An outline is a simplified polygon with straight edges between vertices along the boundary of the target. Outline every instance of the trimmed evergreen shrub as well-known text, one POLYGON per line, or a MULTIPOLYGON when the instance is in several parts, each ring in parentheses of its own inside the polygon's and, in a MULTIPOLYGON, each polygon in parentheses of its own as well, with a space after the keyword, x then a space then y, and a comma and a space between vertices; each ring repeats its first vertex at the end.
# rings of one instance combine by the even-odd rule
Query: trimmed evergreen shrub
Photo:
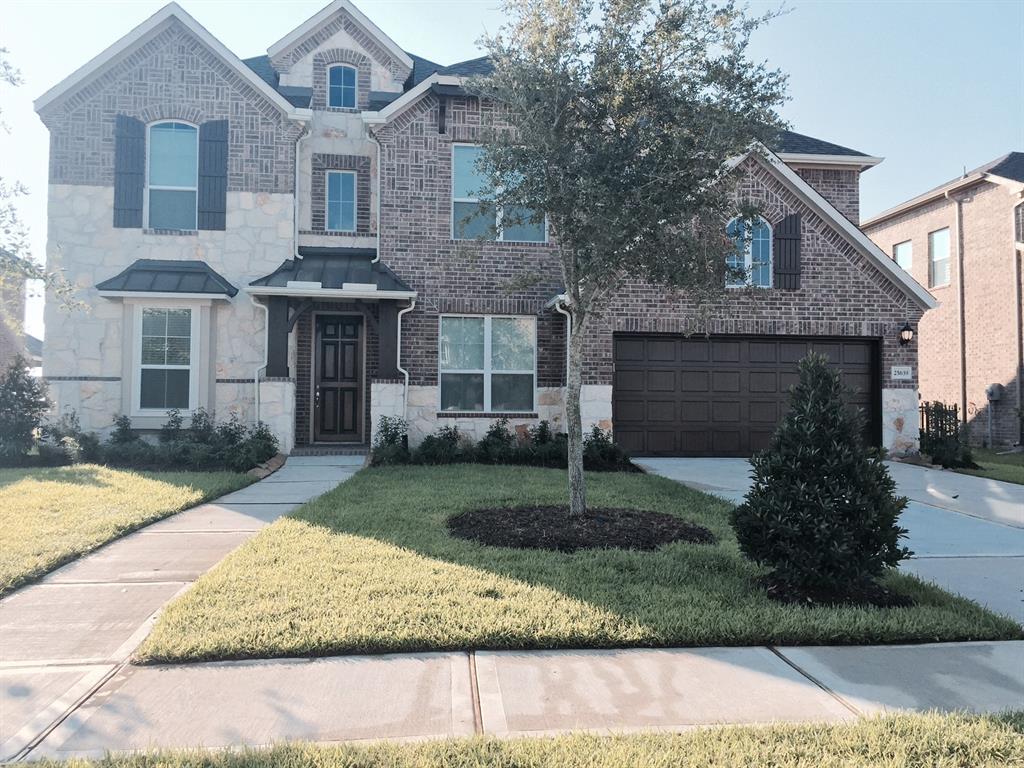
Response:
POLYGON ((83 432, 76 411, 71 409, 58 419, 42 426, 39 453, 43 462, 49 465, 59 465, 99 461, 101 452, 99 436, 93 432, 83 432))
POLYGON ((410 460, 410 453, 408 447, 408 426, 406 421, 398 417, 381 416, 378 422, 378 428, 374 438, 370 459, 371 465, 376 466, 398 464, 407 464, 410 460))
POLYGON ((509 428, 509 422, 507 418, 502 418, 492 422, 484 436, 477 444, 475 450, 475 459, 478 463, 499 464, 513 463, 516 451, 516 437, 509 428))
POLYGON ((591 471, 623 471, 636 469, 630 460, 626 451, 613 441, 611 430, 605 431, 595 424, 589 434, 585 435, 583 448, 584 458, 584 468, 591 471))
POLYGON ((769 448, 752 458, 754 484, 743 503, 733 511, 731 521, 744 555, 772 569, 768 579, 770 590, 783 599, 809 600, 813 602, 859 601, 880 592, 875 580, 886 570, 911 554, 899 541, 907 533, 897 522, 908 500, 895 494, 895 484, 877 452, 862 445, 861 417, 845 406, 840 378, 823 356, 813 354, 801 361, 799 382, 792 391, 789 410, 773 437, 769 448))
POLYGON ((426 436, 413 453, 412 459, 414 463, 431 465, 461 463, 474 460, 474 451, 471 441, 463 436, 457 426, 443 426, 433 434, 426 436))
POLYGON ((27 361, 18 355, 0 378, 0 463, 19 464, 32 448, 43 417, 50 407, 45 384, 42 380, 29 374, 27 361))
POLYGON ((139 435, 132 427, 130 416, 120 414, 114 417, 114 428, 109 437, 109 442, 113 444, 129 444, 134 442, 139 439, 139 435))

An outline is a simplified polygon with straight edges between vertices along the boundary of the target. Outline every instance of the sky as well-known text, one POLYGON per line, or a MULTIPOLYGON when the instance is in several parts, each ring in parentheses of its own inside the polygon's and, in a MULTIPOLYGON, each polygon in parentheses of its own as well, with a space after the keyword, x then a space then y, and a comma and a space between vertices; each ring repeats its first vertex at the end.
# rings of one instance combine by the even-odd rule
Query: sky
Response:
MULTIPOLYGON (((789 100, 780 113, 794 130, 886 159, 861 177, 861 213, 866 218, 1010 151, 1024 151, 1024 0, 925 1, 921 0, 786 0, 787 12, 755 35, 752 46, 755 57, 789 73, 789 100)), ((0 107, 9 131, 0 133, 0 178, 24 183, 31 192, 19 202, 35 255, 42 260, 45 250, 48 133, 33 111, 32 101, 159 9, 162 0, 4 0, 0 42, 26 82, 16 89, 0 86, 0 107)), ((357 6, 402 48, 444 65, 481 55, 476 42, 484 31, 495 32, 503 23, 499 0, 355 0, 357 6)), ((264 54, 268 46, 321 9, 328 0, 178 0, 186 10, 241 58, 264 54)), ((40 298, 30 298, 25 329, 36 336, 43 333, 40 298)), ((779 2, 750 1, 754 11, 776 10, 779 2)))

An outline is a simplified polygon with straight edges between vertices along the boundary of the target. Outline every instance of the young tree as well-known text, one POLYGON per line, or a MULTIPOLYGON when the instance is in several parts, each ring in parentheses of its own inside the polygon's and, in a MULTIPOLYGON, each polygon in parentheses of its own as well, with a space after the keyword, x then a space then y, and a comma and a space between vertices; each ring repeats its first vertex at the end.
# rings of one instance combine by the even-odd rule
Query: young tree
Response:
POLYGON ((845 406, 840 378, 824 356, 812 354, 800 362, 800 378, 792 393, 790 409, 772 439, 769 449, 753 458, 754 483, 744 502, 733 511, 732 523, 744 555, 772 568, 772 585, 790 598, 837 599, 869 595, 882 572, 911 554, 900 542, 907 532, 898 526, 898 519, 909 500, 895 494, 895 483, 878 454, 862 444, 862 419, 845 406))
POLYGON ((774 14, 754 17, 727 0, 506 0, 507 27, 484 41, 494 66, 492 74, 471 81, 468 88, 494 107, 483 111, 482 154, 477 166, 490 185, 487 209, 500 214, 503 224, 542 221, 545 216, 561 268, 564 291, 563 308, 571 315, 566 400, 571 511, 581 516, 585 510, 580 404, 581 370, 588 327, 626 279, 641 279, 707 295, 724 288, 726 254, 736 246, 724 236, 725 222, 738 213, 752 218, 755 207, 737 202, 728 161, 748 149, 754 139, 766 139, 781 125, 775 109, 784 99, 785 76, 751 60, 748 50, 749 35, 774 14))

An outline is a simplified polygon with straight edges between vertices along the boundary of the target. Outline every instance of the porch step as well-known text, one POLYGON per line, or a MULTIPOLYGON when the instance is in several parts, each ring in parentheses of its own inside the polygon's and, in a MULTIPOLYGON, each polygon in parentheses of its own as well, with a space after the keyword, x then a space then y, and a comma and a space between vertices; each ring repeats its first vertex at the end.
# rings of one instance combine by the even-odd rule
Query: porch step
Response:
POLYGON ((295 446, 291 452, 290 456, 366 456, 369 452, 369 447, 365 445, 326 446, 320 445, 308 446, 295 446))

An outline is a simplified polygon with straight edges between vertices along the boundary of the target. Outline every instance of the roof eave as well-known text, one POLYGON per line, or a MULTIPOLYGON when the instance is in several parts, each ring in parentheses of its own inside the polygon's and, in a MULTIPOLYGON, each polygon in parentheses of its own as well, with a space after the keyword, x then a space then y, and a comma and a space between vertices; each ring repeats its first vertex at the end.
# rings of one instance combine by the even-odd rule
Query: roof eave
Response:
POLYGON ((234 70, 291 119, 305 121, 311 117, 311 110, 298 110, 294 107, 174 1, 170 2, 92 59, 45 92, 33 102, 34 111, 40 113, 85 80, 99 71, 168 19, 174 18, 184 25, 234 70), (302 112, 309 112, 307 117, 302 112))
POLYGON ((361 117, 365 123, 373 125, 386 124, 425 94, 435 85, 461 85, 465 79, 457 76, 445 75, 434 73, 381 110, 377 112, 365 111, 361 113, 361 117))
POLYGON ((886 210, 860 223, 862 228, 869 228, 887 220, 911 211, 921 206, 942 198, 949 194, 988 180, 988 174, 982 173, 973 173, 967 176, 939 187, 886 210))
POLYGON ((845 155, 802 153, 788 153, 780 152, 776 155, 784 162, 791 165, 808 166, 847 166, 862 171, 880 164, 885 158, 862 155, 845 155))
POLYGON ((417 297, 417 292, 411 291, 370 290, 362 291, 326 288, 283 287, 251 285, 242 288, 245 292, 255 296, 280 296, 313 297, 354 299, 379 299, 390 300, 413 299, 417 297))
POLYGON ((105 289, 99 289, 98 295, 105 298, 141 298, 180 299, 195 300, 199 299, 214 300, 230 300, 234 294, 199 292, 147 291, 124 291, 105 289))

